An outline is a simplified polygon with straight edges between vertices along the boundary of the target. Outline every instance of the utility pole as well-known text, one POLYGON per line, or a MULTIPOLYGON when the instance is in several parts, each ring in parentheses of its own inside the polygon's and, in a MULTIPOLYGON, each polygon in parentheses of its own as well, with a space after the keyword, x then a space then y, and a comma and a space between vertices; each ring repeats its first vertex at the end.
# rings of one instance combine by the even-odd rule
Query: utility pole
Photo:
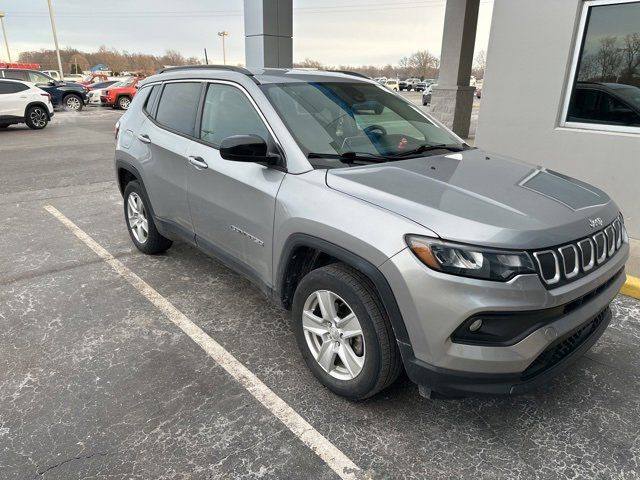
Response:
POLYGON ((58 64, 60 75, 60 79, 63 80, 64 76, 60 54, 56 28, 51 0, 46 0, 48 1, 48 5, 51 23, 54 41, 57 57, 58 64))
POLYGON ((226 56, 225 41, 225 37, 229 35, 229 32, 225 31, 220 31, 222 32, 218 32, 218 37, 219 35, 222 39, 223 59, 223 64, 226 65, 226 56))
POLYGON ((5 44, 7 53, 8 61, 10 63, 12 62, 9 47, 4 21, 5 13, 0 11, 0 25, 2 28, 4 39, 5 44))
POLYGON ((209 62, 208 59, 207 50, 208 49, 204 48, 205 61, 205 65, 206 63, 208 66, 209 62))

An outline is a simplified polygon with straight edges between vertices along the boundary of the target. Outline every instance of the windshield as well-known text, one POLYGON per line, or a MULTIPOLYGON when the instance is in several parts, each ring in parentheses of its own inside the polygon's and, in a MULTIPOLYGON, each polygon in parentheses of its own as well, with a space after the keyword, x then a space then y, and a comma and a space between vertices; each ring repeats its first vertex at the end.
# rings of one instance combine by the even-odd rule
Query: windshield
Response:
POLYGON ((385 160, 408 154, 417 149, 439 145, 462 149, 466 146, 450 132, 430 119, 416 106, 410 104, 400 97, 380 86, 366 83, 328 82, 269 84, 260 86, 271 102, 305 154, 309 156, 351 154, 355 153, 381 157, 385 160))

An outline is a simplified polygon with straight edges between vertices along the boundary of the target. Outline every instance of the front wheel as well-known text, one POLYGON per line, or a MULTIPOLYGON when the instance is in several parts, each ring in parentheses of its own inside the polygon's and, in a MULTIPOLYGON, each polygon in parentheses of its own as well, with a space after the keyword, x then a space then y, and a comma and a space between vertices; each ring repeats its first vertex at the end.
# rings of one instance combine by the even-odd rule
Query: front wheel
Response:
POLYGON ((172 241, 164 237, 157 231, 146 196, 140 184, 136 181, 132 181, 127 184, 124 193, 124 211, 126 224, 131 238, 137 249, 146 254, 158 254, 164 252, 172 245, 172 241))
POLYGON ((27 110, 26 115, 25 123, 30 129, 37 130, 42 129, 46 127, 49 121, 48 113, 43 107, 39 106, 32 106, 27 110))
POLYGON ((64 97, 63 104, 65 110, 70 111, 81 111, 83 107, 83 102, 80 96, 73 94, 71 94, 64 97))
POLYGON ((320 382, 335 393, 353 400, 360 400, 370 397, 393 383, 399 375, 402 366, 400 356, 390 323, 373 287, 365 276, 356 270, 343 264, 337 263, 314 270, 302 279, 295 292, 292 310, 293 329, 303 357, 308 367, 320 382))

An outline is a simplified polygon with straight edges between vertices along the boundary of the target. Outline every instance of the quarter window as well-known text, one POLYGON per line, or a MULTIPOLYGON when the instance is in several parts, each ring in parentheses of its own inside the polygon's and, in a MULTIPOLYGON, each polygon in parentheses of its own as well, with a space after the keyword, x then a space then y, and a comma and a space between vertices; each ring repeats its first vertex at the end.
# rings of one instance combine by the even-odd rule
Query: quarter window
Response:
POLYGON ((177 83, 167 83, 163 90, 156 116, 156 121, 160 124, 176 132, 188 135, 193 136, 194 132, 196 114, 200 97, 201 84, 194 82, 181 82, 177 83))
POLYGON ((582 124, 587 127, 620 131, 640 132, 640 1, 621 0, 615 1, 592 0, 585 3, 583 14, 583 28, 572 80, 570 95, 566 109, 565 121, 582 124))
POLYGON ((218 146, 224 138, 234 135, 245 135, 249 134, 258 135, 266 141, 269 137, 267 128, 247 96, 237 88, 226 84, 210 84, 206 94, 199 137, 206 142, 218 146))
POLYGON ((144 106, 144 111, 149 114, 152 114, 153 108, 161 88, 161 85, 155 85, 151 87, 151 91, 146 99, 144 106))

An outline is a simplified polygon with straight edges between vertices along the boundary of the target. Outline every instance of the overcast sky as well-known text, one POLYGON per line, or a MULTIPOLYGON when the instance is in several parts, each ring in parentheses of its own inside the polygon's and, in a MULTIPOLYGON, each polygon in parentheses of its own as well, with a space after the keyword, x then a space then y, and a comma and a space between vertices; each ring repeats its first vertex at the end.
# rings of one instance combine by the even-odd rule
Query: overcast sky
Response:
MULTIPOLYGON (((91 51, 103 45, 133 52, 161 54, 168 49, 175 49, 184 55, 203 57, 203 49, 207 47, 210 63, 221 63, 222 51, 217 31, 228 30, 227 45, 228 63, 244 63, 243 0, 112 0, 106 1, 84 0, 53 0, 60 45, 91 51)), ((332 65, 345 64, 355 65, 397 63, 400 58, 418 50, 426 49, 439 56, 441 45, 445 0, 294 0, 294 61, 310 58, 332 65)), ((5 25, 13 57, 24 50, 53 48, 53 44, 46 0, 0 0, 0 11, 6 12, 5 25)), ((476 50, 487 48, 493 0, 481 0, 476 50)), ((0 58, 7 56, 2 44, 0 58)))

